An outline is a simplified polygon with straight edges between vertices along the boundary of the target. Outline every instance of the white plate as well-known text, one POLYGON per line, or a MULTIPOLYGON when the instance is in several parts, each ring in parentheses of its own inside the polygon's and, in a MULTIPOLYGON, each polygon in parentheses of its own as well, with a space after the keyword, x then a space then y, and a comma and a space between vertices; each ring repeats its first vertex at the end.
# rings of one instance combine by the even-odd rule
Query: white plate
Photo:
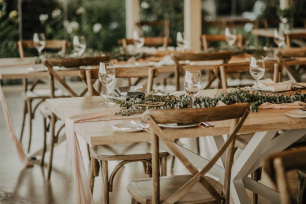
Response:
POLYGON ((142 131, 143 129, 140 125, 129 123, 120 123, 122 124, 117 124, 112 126, 113 129, 120 132, 135 132, 142 131))
POLYGON ((298 118, 306 118, 306 111, 298 110, 294 110, 286 112, 286 116, 287 115, 291 117, 298 118))
POLYGON ((199 125, 198 123, 187 124, 183 125, 179 125, 176 123, 170 123, 166 124, 158 124, 158 126, 166 128, 184 128, 195 127, 199 125))

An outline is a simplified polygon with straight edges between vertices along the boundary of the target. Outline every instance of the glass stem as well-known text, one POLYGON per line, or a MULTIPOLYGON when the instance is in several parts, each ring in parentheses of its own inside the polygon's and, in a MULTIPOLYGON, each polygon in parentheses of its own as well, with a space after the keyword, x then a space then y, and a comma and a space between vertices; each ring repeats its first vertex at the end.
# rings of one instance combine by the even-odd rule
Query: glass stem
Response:
POLYGON ((191 108, 195 108, 194 107, 195 96, 194 95, 191 97, 192 101, 191 108))
POLYGON ((255 88, 258 89, 258 79, 256 77, 255 84, 255 88))
POLYGON ((108 102, 109 97, 109 93, 107 85, 106 87, 105 85, 106 89, 106 102, 108 102))

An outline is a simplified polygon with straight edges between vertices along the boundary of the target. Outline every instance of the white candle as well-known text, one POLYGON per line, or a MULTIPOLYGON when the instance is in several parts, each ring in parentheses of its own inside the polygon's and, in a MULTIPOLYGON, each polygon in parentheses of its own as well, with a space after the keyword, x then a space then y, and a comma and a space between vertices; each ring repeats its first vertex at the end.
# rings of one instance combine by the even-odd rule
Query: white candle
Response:
POLYGON ((280 9, 282 10, 290 8, 289 7, 289 0, 280 0, 280 9))

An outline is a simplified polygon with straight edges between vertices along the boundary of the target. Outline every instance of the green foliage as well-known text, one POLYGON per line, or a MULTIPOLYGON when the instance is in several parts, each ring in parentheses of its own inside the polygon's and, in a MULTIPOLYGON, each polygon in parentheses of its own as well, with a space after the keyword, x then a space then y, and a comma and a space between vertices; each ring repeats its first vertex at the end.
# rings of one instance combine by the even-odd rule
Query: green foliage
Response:
MULTIPOLYGON (((251 109, 253 112, 257 112, 260 105, 266 102, 276 104, 287 103, 291 103, 295 101, 306 101, 306 94, 296 94, 288 96, 280 95, 265 94, 260 92, 251 92, 240 89, 234 89, 228 92, 224 92, 213 98, 205 96, 196 97, 194 104, 196 108, 200 108, 215 107, 219 100, 228 105, 239 103, 250 103, 251 109)), ((116 114, 127 116, 138 113, 143 113, 146 109, 146 107, 141 106, 137 106, 137 104, 148 104, 157 102, 161 102, 165 103, 161 106, 153 107, 154 109, 168 109, 187 108, 191 106, 191 101, 190 97, 184 94, 177 97, 167 94, 162 96, 150 95, 143 100, 138 98, 127 101, 114 101, 119 104, 122 109, 116 114)))

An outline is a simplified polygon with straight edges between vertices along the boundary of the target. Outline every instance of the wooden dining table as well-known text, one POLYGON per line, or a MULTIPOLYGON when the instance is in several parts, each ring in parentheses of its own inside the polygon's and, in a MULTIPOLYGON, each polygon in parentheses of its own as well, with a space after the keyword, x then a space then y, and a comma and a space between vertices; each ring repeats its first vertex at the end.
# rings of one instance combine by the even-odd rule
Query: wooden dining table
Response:
MULTIPOLYGON (((239 133, 254 133, 254 135, 246 147, 237 158, 232 168, 231 185, 231 195, 234 203, 251 203, 247 194, 246 188, 275 203, 280 203, 279 194, 275 191, 264 185, 250 178, 249 175, 261 166, 262 159, 272 153, 279 152, 285 149, 300 138, 306 134, 306 119, 300 118, 293 118, 286 116, 286 112, 290 109, 260 109, 255 113, 250 113, 239 133), (284 132, 278 136, 274 137, 279 130, 284 132)), ((133 134, 120 132, 115 131, 111 126, 131 120, 128 115, 120 120, 113 120, 90 122, 75 123, 73 127, 76 134, 90 145, 97 145, 138 142, 143 141, 150 141, 150 133, 147 131, 134 132, 133 134)), ((94 113, 119 108, 118 106, 108 107, 100 104, 104 101, 104 97, 78 97, 76 98, 69 98, 47 99, 46 104, 49 109, 62 120, 65 121, 70 117, 75 115, 87 113, 94 113)), ((222 135, 228 134, 230 126, 230 121, 215 122, 211 121, 215 127, 206 127, 198 126, 193 128, 179 129, 165 129, 165 133, 172 139, 200 137, 210 138, 212 148, 218 149, 224 141, 222 135)), ((196 167, 201 168, 207 164, 209 160, 186 149, 176 144, 177 146, 184 154, 196 167)), ((223 184, 224 174, 224 165, 215 165, 211 170, 209 174, 219 178, 219 182, 223 184)), ((213 97, 225 90, 213 89, 200 91, 200 95, 213 97)), ((161 148, 167 149, 166 146, 161 144, 161 148)), ((222 164, 226 161, 222 160, 222 164)))

